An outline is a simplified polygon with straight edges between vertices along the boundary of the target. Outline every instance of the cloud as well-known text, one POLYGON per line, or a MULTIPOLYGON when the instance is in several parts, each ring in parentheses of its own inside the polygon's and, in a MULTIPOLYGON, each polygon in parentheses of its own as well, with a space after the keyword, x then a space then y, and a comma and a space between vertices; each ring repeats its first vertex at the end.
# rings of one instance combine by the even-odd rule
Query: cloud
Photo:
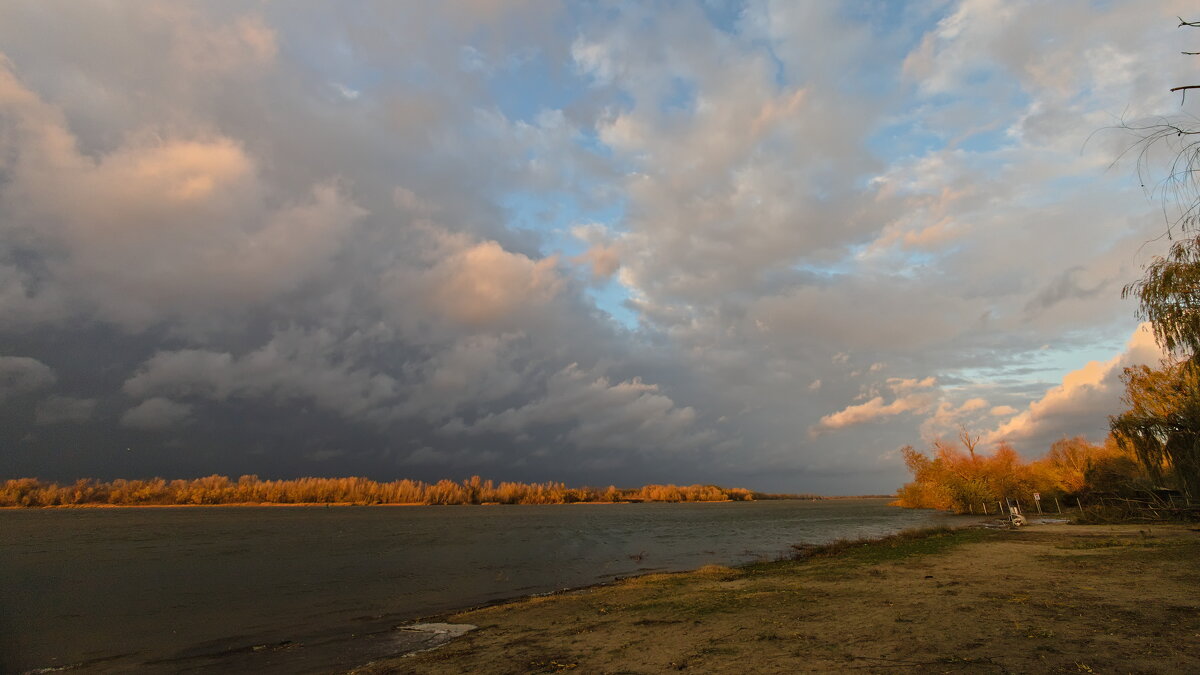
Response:
POLYGON ((438 451, 429 446, 422 446, 409 454, 398 463, 402 466, 415 467, 442 467, 485 466, 498 464, 504 458, 499 452, 486 450, 482 451, 473 451, 465 449, 460 449, 452 451, 438 451))
POLYGON ((503 318, 507 319, 533 305, 543 304, 551 300, 560 291, 562 284, 556 270, 557 260, 552 257, 535 261, 521 254, 510 253, 493 241, 487 241, 463 250, 443 261, 430 272, 430 302, 433 310, 456 321, 475 326, 492 323, 503 318))
MULTIPOLYGON (((207 31, 194 31, 180 30, 172 56, 183 70, 193 73, 233 74, 243 70, 267 66, 274 60, 278 52, 277 35, 259 16, 247 15, 236 18, 230 24, 216 26, 207 31)), ((200 17, 186 8, 176 7, 163 12, 172 14, 170 20, 182 29, 185 22, 194 21, 200 17)))
POLYGON ((859 398, 871 397, 863 403, 851 405, 839 411, 823 416, 817 425, 810 429, 810 433, 817 436, 830 432, 871 423, 877 423, 907 413, 920 420, 919 435, 926 440, 933 440, 974 422, 989 406, 987 399, 976 396, 963 399, 939 386, 936 376, 928 376, 923 378, 889 378, 881 385, 865 386, 859 398), (889 402, 879 393, 885 386, 895 397, 889 402))
POLYGON ((1124 167, 1109 168, 1129 138, 1094 131, 1119 120, 1179 111, 1167 89, 1190 73, 1175 2, 1055 4, 965 1, 906 4, 880 21, 844 3, 747 2, 732 14, 689 3, 599 9, 544 3, 335 4, 4 3, 0 12, 0 351, 29 361, 0 361, 6 396, 0 419, 0 474, 58 476, 126 471, 103 458, 131 443, 129 425, 189 424, 177 447, 137 466, 149 473, 284 473, 322 456, 322 469, 391 478, 401 466, 417 478, 486 470, 499 479, 741 482, 766 489, 876 492, 903 481, 904 466, 886 453, 921 436, 1007 424, 1032 449, 1052 435, 1102 427, 1101 405, 1053 416, 1045 388, 1086 355, 1110 352, 1134 324, 1117 291, 1157 249, 1163 218, 1124 167), (85 463, 55 450, 63 446, 95 448, 85 463), (620 327, 607 315, 614 305, 629 313, 620 327))
POLYGON ((677 450, 693 446, 704 438, 694 431, 696 411, 689 407, 679 407, 655 385, 644 383, 640 378, 614 383, 604 376, 583 370, 576 364, 571 364, 548 379, 546 395, 522 406, 487 415, 470 423, 455 418, 442 429, 449 434, 475 434, 496 433, 508 435, 527 433, 536 428, 566 425, 568 430, 560 437, 563 442, 584 450, 631 449, 677 450))
POLYGON ((593 225, 572 227, 572 235, 589 245, 584 253, 571 260, 577 264, 587 265, 590 269, 592 282, 599 282, 609 278, 619 269, 621 263, 619 247, 608 235, 603 226, 593 225))
POLYGON ((906 413, 922 413, 933 403, 934 397, 927 393, 917 393, 896 398, 887 404, 882 396, 875 396, 863 404, 851 405, 839 411, 822 417, 818 425, 813 428, 814 433, 836 430, 858 425, 906 413))
POLYGON ((920 435, 923 440, 932 441, 956 433, 962 429, 973 429, 978 425, 978 421, 983 413, 989 406, 988 400, 980 397, 971 397, 956 405, 948 400, 943 400, 938 403, 931 414, 922 421, 920 427, 920 435))
POLYGON ((310 461, 317 462, 325 462, 345 455, 345 451, 341 450, 324 449, 311 452, 305 454, 304 458, 310 461))
POLYGON ((402 404, 403 414, 418 415, 430 420, 443 421, 465 408, 479 408, 521 393, 529 380, 535 379, 528 366, 521 367, 528 345, 528 338, 518 332, 498 335, 475 335, 460 339, 422 364, 417 380, 421 383, 419 390, 412 391, 402 404))
POLYGON ((40 425, 76 424, 88 421, 93 417, 97 403, 96 399, 53 395, 38 403, 35 412, 35 424, 40 425))
POLYGON ((396 404, 397 384, 391 377, 333 359, 329 353, 335 337, 319 332, 286 331, 275 336, 265 345, 240 357, 228 353, 194 349, 157 353, 143 364, 124 384, 123 391, 130 396, 162 401, 161 396, 184 397, 222 401, 232 398, 270 398, 283 405, 294 400, 307 401, 351 419, 380 421, 389 415, 389 407, 396 404))
POLYGON ((1074 267, 1064 271, 1050 282, 1030 300, 1025 309, 1031 312, 1046 310, 1065 300, 1074 299, 1088 299, 1105 290, 1109 280, 1103 280, 1088 287, 1083 279, 1087 273, 1083 267, 1074 267))
POLYGON ((96 158, 83 153, 62 112, 19 82, 9 63, 0 59, 0 112, 10 119, 13 132, 0 137, 0 168, 8 178, 0 189, 0 209, 10 241, 21 240, 40 261, 40 269, 8 269, 23 293, 8 296, 0 314, 19 324, 66 313, 92 314, 138 331, 167 319, 193 322, 274 300, 325 269, 347 229, 366 212, 349 201, 335 182, 318 183, 293 203, 272 204, 255 159, 234 139, 218 135, 183 137, 140 136, 96 158))
POLYGON ((897 395, 902 395, 915 390, 926 389, 936 386, 937 382, 937 378, 933 376, 928 376, 924 378, 888 378, 886 381, 887 386, 897 395))
POLYGON ((1094 361, 1065 375, 1061 384, 1045 392, 1044 396, 1030 403, 1027 408, 985 436, 985 442, 1005 441, 1024 447, 1044 447, 1061 437, 1084 434, 1098 441, 1107 432, 1107 416, 1121 412, 1124 386, 1120 379, 1124 368, 1134 365, 1156 365, 1165 357, 1156 343, 1148 324, 1143 324, 1134 331, 1123 352, 1104 362, 1094 361))
POLYGON ((39 391, 47 388, 54 384, 56 377, 52 369, 43 363, 33 358, 12 356, 0 356, 0 401, 12 397, 39 391))
POLYGON ((125 412, 120 420, 122 426, 141 431, 162 431, 177 428, 185 425, 190 421, 192 409, 190 405, 184 404, 161 397, 155 397, 146 400, 125 412))

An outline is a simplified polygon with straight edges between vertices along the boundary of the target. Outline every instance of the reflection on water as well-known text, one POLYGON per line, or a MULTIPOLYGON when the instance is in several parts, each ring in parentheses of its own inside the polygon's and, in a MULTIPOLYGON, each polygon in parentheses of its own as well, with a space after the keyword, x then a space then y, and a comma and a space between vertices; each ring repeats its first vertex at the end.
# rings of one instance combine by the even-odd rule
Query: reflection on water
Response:
POLYGON ((158 508, 0 511, 0 672, 87 662, 92 670, 118 671, 149 663, 164 671, 229 667, 237 663, 259 670, 270 664, 237 661, 259 645, 275 645, 275 667, 287 671, 316 670, 354 662, 369 645, 347 646, 350 636, 376 633, 403 620, 501 599, 596 583, 639 572, 692 569, 709 563, 735 564, 784 554, 793 542, 819 543, 842 537, 876 536, 911 527, 964 522, 939 513, 888 508, 884 499, 718 503, 455 507, 291 507, 158 508))

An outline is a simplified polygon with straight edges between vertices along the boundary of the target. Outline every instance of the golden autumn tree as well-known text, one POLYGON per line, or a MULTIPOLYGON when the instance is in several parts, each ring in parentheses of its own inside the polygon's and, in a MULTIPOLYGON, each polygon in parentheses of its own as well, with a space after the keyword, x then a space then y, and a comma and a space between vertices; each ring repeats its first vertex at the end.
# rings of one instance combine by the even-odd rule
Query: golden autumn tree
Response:
POLYGON ((991 454, 981 454, 975 451, 979 440, 963 431, 959 439, 962 449, 940 439, 933 442, 932 457, 907 445, 901 451, 914 480, 900 488, 895 505, 911 508, 930 508, 954 511, 958 513, 982 513, 1006 498, 1031 500, 1033 492, 1052 494, 1059 492, 1054 475, 1035 463, 1025 463, 1012 447, 1002 442, 996 445, 991 454))

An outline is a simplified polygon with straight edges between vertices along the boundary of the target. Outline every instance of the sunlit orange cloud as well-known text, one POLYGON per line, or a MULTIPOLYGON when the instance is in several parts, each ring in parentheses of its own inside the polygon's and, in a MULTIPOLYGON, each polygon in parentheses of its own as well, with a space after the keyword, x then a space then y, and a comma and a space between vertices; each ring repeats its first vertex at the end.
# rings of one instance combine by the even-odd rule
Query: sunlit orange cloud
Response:
POLYGON ((507 251, 495 241, 487 241, 461 251, 440 263, 433 272, 435 280, 430 299, 433 308, 444 315, 463 323, 476 325, 490 323, 529 304, 543 304, 558 294, 564 283, 557 270, 558 258, 554 256, 535 261, 524 255, 507 251))
POLYGON ((918 393, 900 397, 885 405, 883 397, 877 396, 862 404, 848 406, 842 410, 822 417, 819 423, 810 431, 815 435, 825 432, 861 424, 885 417, 891 417, 907 412, 920 412, 928 409, 934 401, 933 395, 926 393, 918 393))
POLYGON ((1080 433, 1085 430, 1060 428, 1064 421, 1083 415, 1086 419, 1099 421, 1099 426, 1103 428, 1105 416, 1119 412, 1121 395, 1123 391, 1120 375, 1125 367, 1138 364, 1157 365, 1165 356, 1156 343, 1149 324, 1143 324, 1134 331, 1123 352, 1105 362, 1093 361, 1080 368, 1065 375, 1061 384, 1047 391, 1042 398, 1029 404, 1027 409, 984 436, 985 443, 1002 441, 1017 442, 1047 434, 1067 435, 1080 433))
POLYGON ((155 193, 185 202, 209 198, 219 187, 231 185, 250 177, 253 170, 252 162, 239 145, 227 139, 217 139, 211 142, 189 141, 175 141, 149 147, 129 150, 108 158, 102 165, 103 172, 101 176, 110 179, 101 187, 110 192, 121 188, 128 193, 155 193))
POLYGON ((586 265, 590 267, 592 281, 601 281, 613 275, 620 266, 620 257, 615 247, 597 244, 592 246, 582 254, 571 259, 573 263, 586 265))

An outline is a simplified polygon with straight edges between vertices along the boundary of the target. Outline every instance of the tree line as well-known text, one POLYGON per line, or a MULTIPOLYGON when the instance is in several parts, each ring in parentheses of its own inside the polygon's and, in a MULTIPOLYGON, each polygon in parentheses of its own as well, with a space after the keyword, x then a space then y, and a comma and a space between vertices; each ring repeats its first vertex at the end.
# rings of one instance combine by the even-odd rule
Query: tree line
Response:
MULTIPOLYGON (((692 502, 747 501, 784 496, 760 494, 743 488, 724 488, 713 485, 646 485, 638 488, 594 487, 569 488, 560 482, 529 483, 485 481, 478 476, 459 482, 444 479, 434 483, 409 480, 379 482, 359 477, 333 478, 303 478, 292 480, 263 480, 253 475, 245 475, 235 480, 219 474, 202 478, 169 480, 158 478, 146 480, 117 479, 109 482, 81 479, 69 484, 41 481, 35 478, 9 479, 0 484, 0 507, 34 507, 107 505, 329 504, 333 503, 458 505, 473 504, 559 504, 583 502, 692 502)), ((787 495, 791 497, 812 497, 805 495, 787 495)))
POLYGON ((993 507, 1007 498, 1016 499, 1027 505, 1032 504, 1034 493, 1039 493, 1047 501, 1055 498, 1072 500, 1102 495, 1136 496, 1154 491, 1158 485, 1149 471, 1137 461, 1136 454, 1125 448, 1111 434, 1103 444, 1093 444, 1083 437, 1065 438, 1054 443, 1043 458, 1026 462, 1008 443, 998 443, 990 455, 975 452, 977 441, 964 431, 960 436, 961 448, 941 440, 935 441, 928 455, 907 445, 902 451, 906 464, 915 479, 899 489, 894 505, 912 508, 931 508, 962 513, 976 513, 993 507))

